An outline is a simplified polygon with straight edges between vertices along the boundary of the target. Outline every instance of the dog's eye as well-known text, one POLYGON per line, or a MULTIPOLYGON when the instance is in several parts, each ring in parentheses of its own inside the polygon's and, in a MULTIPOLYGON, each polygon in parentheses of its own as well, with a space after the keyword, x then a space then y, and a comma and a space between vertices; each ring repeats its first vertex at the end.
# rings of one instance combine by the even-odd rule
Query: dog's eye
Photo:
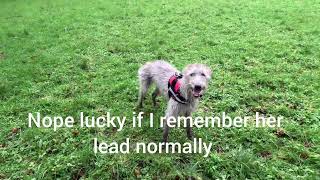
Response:
POLYGON ((190 76, 194 76, 195 74, 196 73, 191 73, 190 76))
POLYGON ((204 73, 201 73, 201 76, 207 77, 206 76, 204 73))

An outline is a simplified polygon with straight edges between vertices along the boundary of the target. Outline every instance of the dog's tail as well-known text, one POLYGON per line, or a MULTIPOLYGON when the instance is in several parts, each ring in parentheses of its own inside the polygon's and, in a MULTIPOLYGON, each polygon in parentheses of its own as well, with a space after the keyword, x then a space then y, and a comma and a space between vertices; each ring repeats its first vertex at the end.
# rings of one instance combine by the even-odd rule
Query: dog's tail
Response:
POLYGON ((140 67, 138 71, 138 77, 141 79, 151 79, 152 77, 152 75, 150 71, 151 62, 147 62, 147 63, 140 67))

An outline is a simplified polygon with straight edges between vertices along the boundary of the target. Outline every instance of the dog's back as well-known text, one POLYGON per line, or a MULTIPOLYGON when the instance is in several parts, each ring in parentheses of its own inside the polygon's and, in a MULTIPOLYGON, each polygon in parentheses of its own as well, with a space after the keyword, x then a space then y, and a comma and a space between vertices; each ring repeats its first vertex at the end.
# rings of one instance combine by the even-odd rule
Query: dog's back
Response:
POLYGON ((168 62, 161 60, 156 60, 158 61, 149 62, 144 65, 140 68, 138 72, 140 81, 146 81, 145 85, 150 86, 151 83, 155 83, 157 87, 160 91, 162 94, 166 94, 168 90, 168 81, 171 76, 175 74, 178 70, 170 64, 168 62))

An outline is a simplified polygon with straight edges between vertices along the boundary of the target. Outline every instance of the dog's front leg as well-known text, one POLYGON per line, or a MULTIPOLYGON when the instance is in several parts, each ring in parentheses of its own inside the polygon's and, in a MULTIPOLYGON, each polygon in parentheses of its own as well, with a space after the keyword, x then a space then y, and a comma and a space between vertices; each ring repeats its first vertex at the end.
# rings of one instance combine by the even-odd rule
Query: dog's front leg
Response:
POLYGON ((164 143, 168 142, 169 127, 168 126, 165 120, 164 124, 165 122, 163 132, 163 142, 166 142, 164 143))
MULTIPOLYGON (((187 135, 188 139, 193 140, 194 137, 191 126, 191 122, 189 121, 187 121, 186 128, 187 135)), ((184 115, 187 117, 191 116, 191 113, 188 112, 184 115)))
POLYGON ((167 123, 167 119, 171 117, 177 118, 178 114, 178 109, 176 104, 171 98, 168 103, 167 110, 166 109, 166 114, 163 124, 163 142, 168 142, 169 128, 170 128, 167 123))
POLYGON ((166 116, 163 123, 164 123, 163 132, 163 142, 166 142, 164 143, 168 142, 169 128, 170 130, 170 128, 167 123, 167 119, 173 115, 169 113, 166 113, 166 116))

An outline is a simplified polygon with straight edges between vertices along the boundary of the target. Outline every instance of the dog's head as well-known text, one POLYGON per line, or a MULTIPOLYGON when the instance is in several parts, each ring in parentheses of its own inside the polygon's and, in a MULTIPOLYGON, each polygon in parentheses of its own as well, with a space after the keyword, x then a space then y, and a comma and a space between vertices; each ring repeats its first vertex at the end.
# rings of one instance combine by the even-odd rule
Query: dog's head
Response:
POLYGON ((191 89, 192 93, 192 95, 196 98, 201 97, 204 93, 207 88, 209 80, 211 79, 211 75, 212 73, 210 69, 210 68, 205 65, 201 64, 189 64, 191 65, 187 65, 185 69, 183 70, 183 74, 186 81, 186 83, 188 83, 191 89))

